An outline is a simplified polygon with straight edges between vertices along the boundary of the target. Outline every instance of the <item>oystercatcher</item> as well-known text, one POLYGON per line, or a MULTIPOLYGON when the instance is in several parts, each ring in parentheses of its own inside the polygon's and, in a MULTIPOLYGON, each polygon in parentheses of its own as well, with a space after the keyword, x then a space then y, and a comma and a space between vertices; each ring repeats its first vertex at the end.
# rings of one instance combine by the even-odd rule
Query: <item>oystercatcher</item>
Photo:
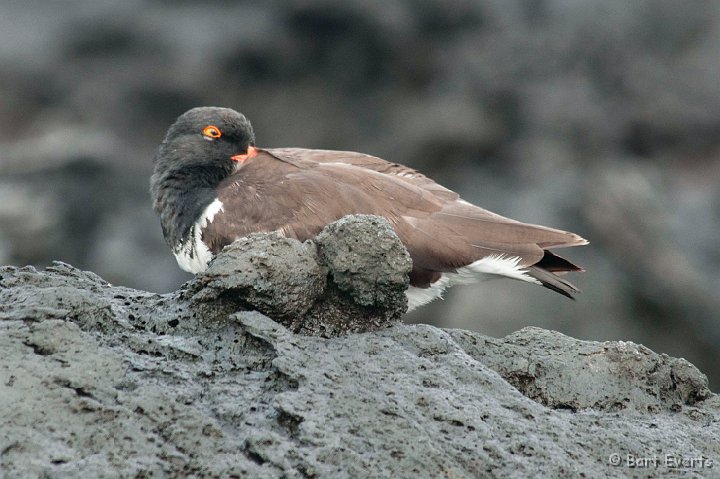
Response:
POLYGON ((445 289, 453 285, 471 283, 489 276, 500 276, 541 285, 570 298, 579 290, 557 275, 584 270, 549 249, 584 245, 588 242, 576 234, 547 227, 519 222, 496 214, 465 201, 457 194, 411 168, 362 153, 295 148, 261 148, 256 146, 253 128, 245 116, 229 108, 199 107, 182 114, 170 128, 156 155, 151 183, 151 193, 155 211, 159 214, 164 235, 181 268, 192 273, 203 272, 211 259, 230 243, 253 232, 277 232, 302 241, 313 238, 328 224, 349 214, 370 214, 386 217, 409 252, 413 262, 408 295, 409 311, 440 296, 445 289))

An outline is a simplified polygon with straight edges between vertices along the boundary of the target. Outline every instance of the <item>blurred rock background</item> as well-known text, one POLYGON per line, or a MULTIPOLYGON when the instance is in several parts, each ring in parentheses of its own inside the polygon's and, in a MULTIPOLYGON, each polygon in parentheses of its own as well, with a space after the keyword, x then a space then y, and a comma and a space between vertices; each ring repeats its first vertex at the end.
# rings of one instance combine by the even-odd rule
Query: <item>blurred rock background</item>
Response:
POLYGON ((252 119, 260 146, 294 146, 362 151, 416 167, 477 204, 513 218, 572 230, 591 240, 591 246, 563 252, 588 270, 570 279, 585 291, 575 303, 537 287, 500 280, 450 291, 446 299, 411 314, 407 319, 501 336, 528 325, 554 329, 581 339, 636 341, 660 352, 689 359, 708 374, 717 392, 720 375, 720 6, 714 1, 634 0, 344 1, 199 2, 156 0, 4 0, 0 5, 0 264, 43 266, 56 259, 96 272, 113 283, 160 292, 173 290, 190 277, 178 269, 162 238, 147 192, 154 151, 171 122, 186 109, 200 105, 230 106, 252 119))

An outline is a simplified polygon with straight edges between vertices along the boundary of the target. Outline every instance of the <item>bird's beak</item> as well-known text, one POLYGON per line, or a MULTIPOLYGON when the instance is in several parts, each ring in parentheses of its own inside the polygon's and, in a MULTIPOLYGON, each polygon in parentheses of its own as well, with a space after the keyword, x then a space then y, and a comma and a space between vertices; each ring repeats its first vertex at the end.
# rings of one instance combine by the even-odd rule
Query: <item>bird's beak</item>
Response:
POLYGON ((249 146, 245 154, 240 154, 231 156, 231 160, 237 163, 242 163, 253 157, 257 156, 259 152, 254 146, 249 146))

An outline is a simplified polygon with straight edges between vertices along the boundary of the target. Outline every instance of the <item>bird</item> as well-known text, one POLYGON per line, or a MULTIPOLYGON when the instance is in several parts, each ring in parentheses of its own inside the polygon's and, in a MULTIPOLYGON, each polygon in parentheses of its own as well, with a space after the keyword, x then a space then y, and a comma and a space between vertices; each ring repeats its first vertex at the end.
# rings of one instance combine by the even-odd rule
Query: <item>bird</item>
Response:
POLYGON ((182 114, 169 128, 155 155, 150 190, 154 210, 159 216, 164 237, 181 269, 194 274, 201 273, 222 249, 234 241, 255 232, 273 232, 302 241, 312 239, 327 225, 347 215, 368 214, 386 218, 409 253, 412 262, 407 295, 409 311, 441 297, 448 287, 494 277, 505 277, 543 286, 572 299, 579 290, 559 275, 585 270, 549 250, 557 248, 585 245, 589 242, 575 233, 510 219, 465 201, 455 192, 442 186, 416 170, 366 154, 346 151, 294 148, 261 148, 256 145, 253 127, 244 115, 230 108, 214 107, 195 107, 182 114))

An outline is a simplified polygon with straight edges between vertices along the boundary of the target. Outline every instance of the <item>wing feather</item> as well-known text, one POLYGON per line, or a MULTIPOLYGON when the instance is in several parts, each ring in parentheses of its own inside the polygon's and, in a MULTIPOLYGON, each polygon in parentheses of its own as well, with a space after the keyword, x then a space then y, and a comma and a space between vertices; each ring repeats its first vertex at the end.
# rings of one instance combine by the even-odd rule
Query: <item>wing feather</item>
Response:
MULTIPOLYGON (((523 267, 536 265, 543 282, 549 281, 545 274, 556 277, 552 272, 569 271, 560 260, 551 262, 554 269, 544 270, 541 262, 546 255, 544 249, 579 245, 588 243, 575 234, 542 226, 523 223, 496 214, 461 200, 458 195, 412 169, 374 157, 357 153, 288 148, 264 150, 221 184, 218 195, 225 208, 208 227, 205 234, 212 250, 216 252, 235 239, 257 231, 281 231, 286 235, 301 240, 312 239, 327 224, 349 214, 375 214, 388 219, 412 256, 414 265, 411 281, 413 285, 426 286, 438 278, 440 272, 453 271, 489 255, 519 256, 523 267)), ((547 283, 562 289, 566 282, 558 279, 547 283)))

